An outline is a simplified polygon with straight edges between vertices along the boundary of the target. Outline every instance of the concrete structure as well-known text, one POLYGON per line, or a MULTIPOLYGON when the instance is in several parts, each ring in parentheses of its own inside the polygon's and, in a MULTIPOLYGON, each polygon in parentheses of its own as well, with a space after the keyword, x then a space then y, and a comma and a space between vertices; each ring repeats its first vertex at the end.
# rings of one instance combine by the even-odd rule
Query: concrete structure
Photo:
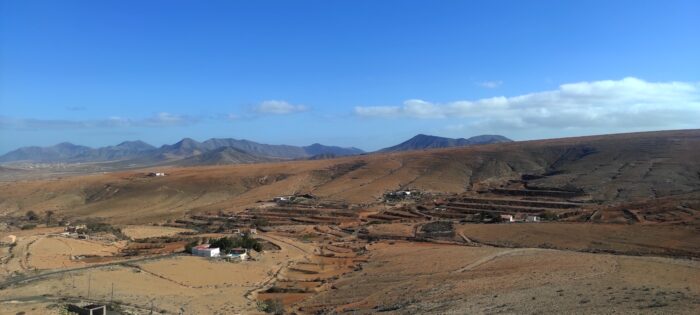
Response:
POLYGON ((237 258, 241 260, 247 260, 249 257, 247 249, 241 248, 235 248, 230 251, 232 252, 225 256, 228 256, 226 257, 237 258))
POLYGON ((204 244, 192 248, 192 254, 197 256, 208 257, 216 257, 220 256, 220 249, 218 248, 211 248, 210 249, 209 244, 204 244))
POLYGON ((290 203, 291 199, 289 196, 279 196, 273 198, 273 201, 281 205, 290 203))
POLYGON ((79 225, 71 225, 66 227, 65 230, 66 232, 73 233, 83 233, 87 232, 87 226, 83 224, 79 225))
POLYGON ((76 313, 80 315, 107 315, 107 310, 105 305, 100 305, 92 304, 84 306, 80 306, 69 304, 67 308, 68 312, 76 313))
POLYGON ((528 215, 526 218, 526 222, 540 222, 540 217, 535 215, 528 215))
POLYGON ((507 222, 512 223, 510 222, 515 222, 515 219, 513 215, 503 215, 503 214, 499 216, 503 222, 507 222))

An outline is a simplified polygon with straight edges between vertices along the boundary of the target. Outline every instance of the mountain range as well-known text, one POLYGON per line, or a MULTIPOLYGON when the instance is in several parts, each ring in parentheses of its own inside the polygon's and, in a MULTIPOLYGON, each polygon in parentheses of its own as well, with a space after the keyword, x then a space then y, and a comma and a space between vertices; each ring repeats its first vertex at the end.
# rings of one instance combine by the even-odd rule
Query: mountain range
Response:
MULTIPOLYGON (((247 140, 227 138, 214 138, 201 142, 187 137, 176 143, 155 147, 142 141, 126 141, 117 145, 97 148, 92 148, 66 142, 47 147, 32 146, 20 148, 0 156, 0 163, 17 162, 46 163, 86 163, 93 162, 126 161, 134 164, 153 165, 157 164, 188 165, 208 165, 252 163, 297 159, 309 159, 330 158, 362 154, 363 150, 351 147, 328 146, 316 143, 308 146, 276 145, 264 144, 247 140)), ((392 152, 507 142, 513 141, 499 135, 485 135, 468 138, 453 139, 421 134, 395 146, 382 149, 376 152, 392 152)))
POLYGON ((420 134, 408 140, 397 145, 379 150, 378 152, 394 152, 440 148, 455 147, 489 144, 497 143, 512 142, 512 140, 500 135, 482 135, 471 137, 467 139, 461 138, 456 139, 420 134))

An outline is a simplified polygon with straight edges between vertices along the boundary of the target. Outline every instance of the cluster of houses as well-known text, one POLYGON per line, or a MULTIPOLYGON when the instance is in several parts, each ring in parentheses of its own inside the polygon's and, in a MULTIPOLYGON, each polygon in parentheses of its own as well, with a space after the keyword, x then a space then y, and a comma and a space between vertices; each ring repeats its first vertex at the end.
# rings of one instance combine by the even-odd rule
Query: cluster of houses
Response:
POLYGON ((306 193, 308 194, 297 194, 284 196, 280 196, 274 197, 272 201, 278 204, 279 205, 285 205, 299 202, 303 200, 312 200, 317 199, 315 195, 306 193))
POLYGON ((82 224, 80 225, 72 225, 66 226, 64 232, 60 234, 61 236, 82 239, 88 239, 88 235, 87 234, 88 230, 86 225, 82 224))
POLYGON ((384 199, 388 201, 391 200, 400 200, 407 199, 416 198, 420 196, 420 191, 416 190, 399 190, 390 192, 384 194, 384 199))
POLYGON ((212 247, 208 244, 202 244, 192 248, 192 254, 196 256, 207 257, 211 258, 218 257, 230 258, 234 259, 247 260, 249 257, 247 249, 243 248, 234 248, 230 250, 230 253, 222 255, 220 248, 212 247))
POLYGON ((148 176, 151 177, 161 177, 166 176, 166 173, 162 172, 152 172, 148 173, 148 176))
POLYGON ((500 217, 503 223, 504 222, 510 223, 519 222, 540 222, 540 217, 536 215, 518 214, 514 215, 508 214, 501 214, 500 217))

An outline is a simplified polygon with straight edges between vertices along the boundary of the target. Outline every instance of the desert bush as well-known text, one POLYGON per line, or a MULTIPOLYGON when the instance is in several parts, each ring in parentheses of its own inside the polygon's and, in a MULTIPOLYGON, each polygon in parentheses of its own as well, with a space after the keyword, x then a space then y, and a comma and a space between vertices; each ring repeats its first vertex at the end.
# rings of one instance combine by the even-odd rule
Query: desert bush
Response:
POLYGON ((189 242, 185 247, 185 251, 189 253, 192 253, 192 249, 199 244, 197 240, 196 240, 189 242))
POLYGON ((258 252, 262 250, 262 245, 256 239, 252 238, 247 234, 245 234, 241 237, 225 237, 218 239, 211 240, 209 244, 212 247, 218 247, 222 252, 226 253, 230 252, 231 249, 241 247, 241 248, 252 249, 258 252))
POLYGON ((86 224, 87 232, 90 233, 108 233, 112 234, 121 239, 129 239, 126 235, 122 233, 121 229, 113 226, 109 224, 100 222, 92 222, 86 224))
POLYGON ((31 210, 27 212, 26 213, 26 218, 30 221, 37 221, 39 219, 39 215, 33 211, 31 210))
POLYGON ((36 224, 24 224, 26 225, 22 225, 21 228, 23 230, 27 230, 34 229, 36 226, 36 224))
POLYGON ((278 299, 274 300, 268 299, 269 300, 259 301, 257 302, 257 306, 258 310, 268 313, 278 315, 284 314, 284 306, 282 301, 278 299))

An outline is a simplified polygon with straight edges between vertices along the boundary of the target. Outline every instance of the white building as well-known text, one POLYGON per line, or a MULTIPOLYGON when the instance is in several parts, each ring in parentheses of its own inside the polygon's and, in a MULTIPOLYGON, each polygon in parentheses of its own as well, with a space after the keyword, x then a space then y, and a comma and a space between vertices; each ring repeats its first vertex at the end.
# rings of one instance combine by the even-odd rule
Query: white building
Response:
POLYGON ((273 201, 281 205, 290 203, 291 199, 291 197, 287 196, 278 196, 280 197, 275 197, 274 196, 273 201))
POLYGON ((220 254, 220 249, 218 248, 210 248, 208 244, 204 244, 192 248, 192 254, 197 256, 208 257, 218 257, 220 254))
POLYGON ((502 214, 500 217, 503 222, 515 222, 515 219, 513 215, 507 215, 502 214))
POLYGON ((540 220, 539 216, 532 215, 528 215, 526 218, 526 222, 540 222, 540 220))
POLYGON ((249 257, 248 250, 243 248, 236 248, 232 249, 230 254, 227 255, 227 257, 233 258, 237 258, 241 260, 247 260, 249 257))

